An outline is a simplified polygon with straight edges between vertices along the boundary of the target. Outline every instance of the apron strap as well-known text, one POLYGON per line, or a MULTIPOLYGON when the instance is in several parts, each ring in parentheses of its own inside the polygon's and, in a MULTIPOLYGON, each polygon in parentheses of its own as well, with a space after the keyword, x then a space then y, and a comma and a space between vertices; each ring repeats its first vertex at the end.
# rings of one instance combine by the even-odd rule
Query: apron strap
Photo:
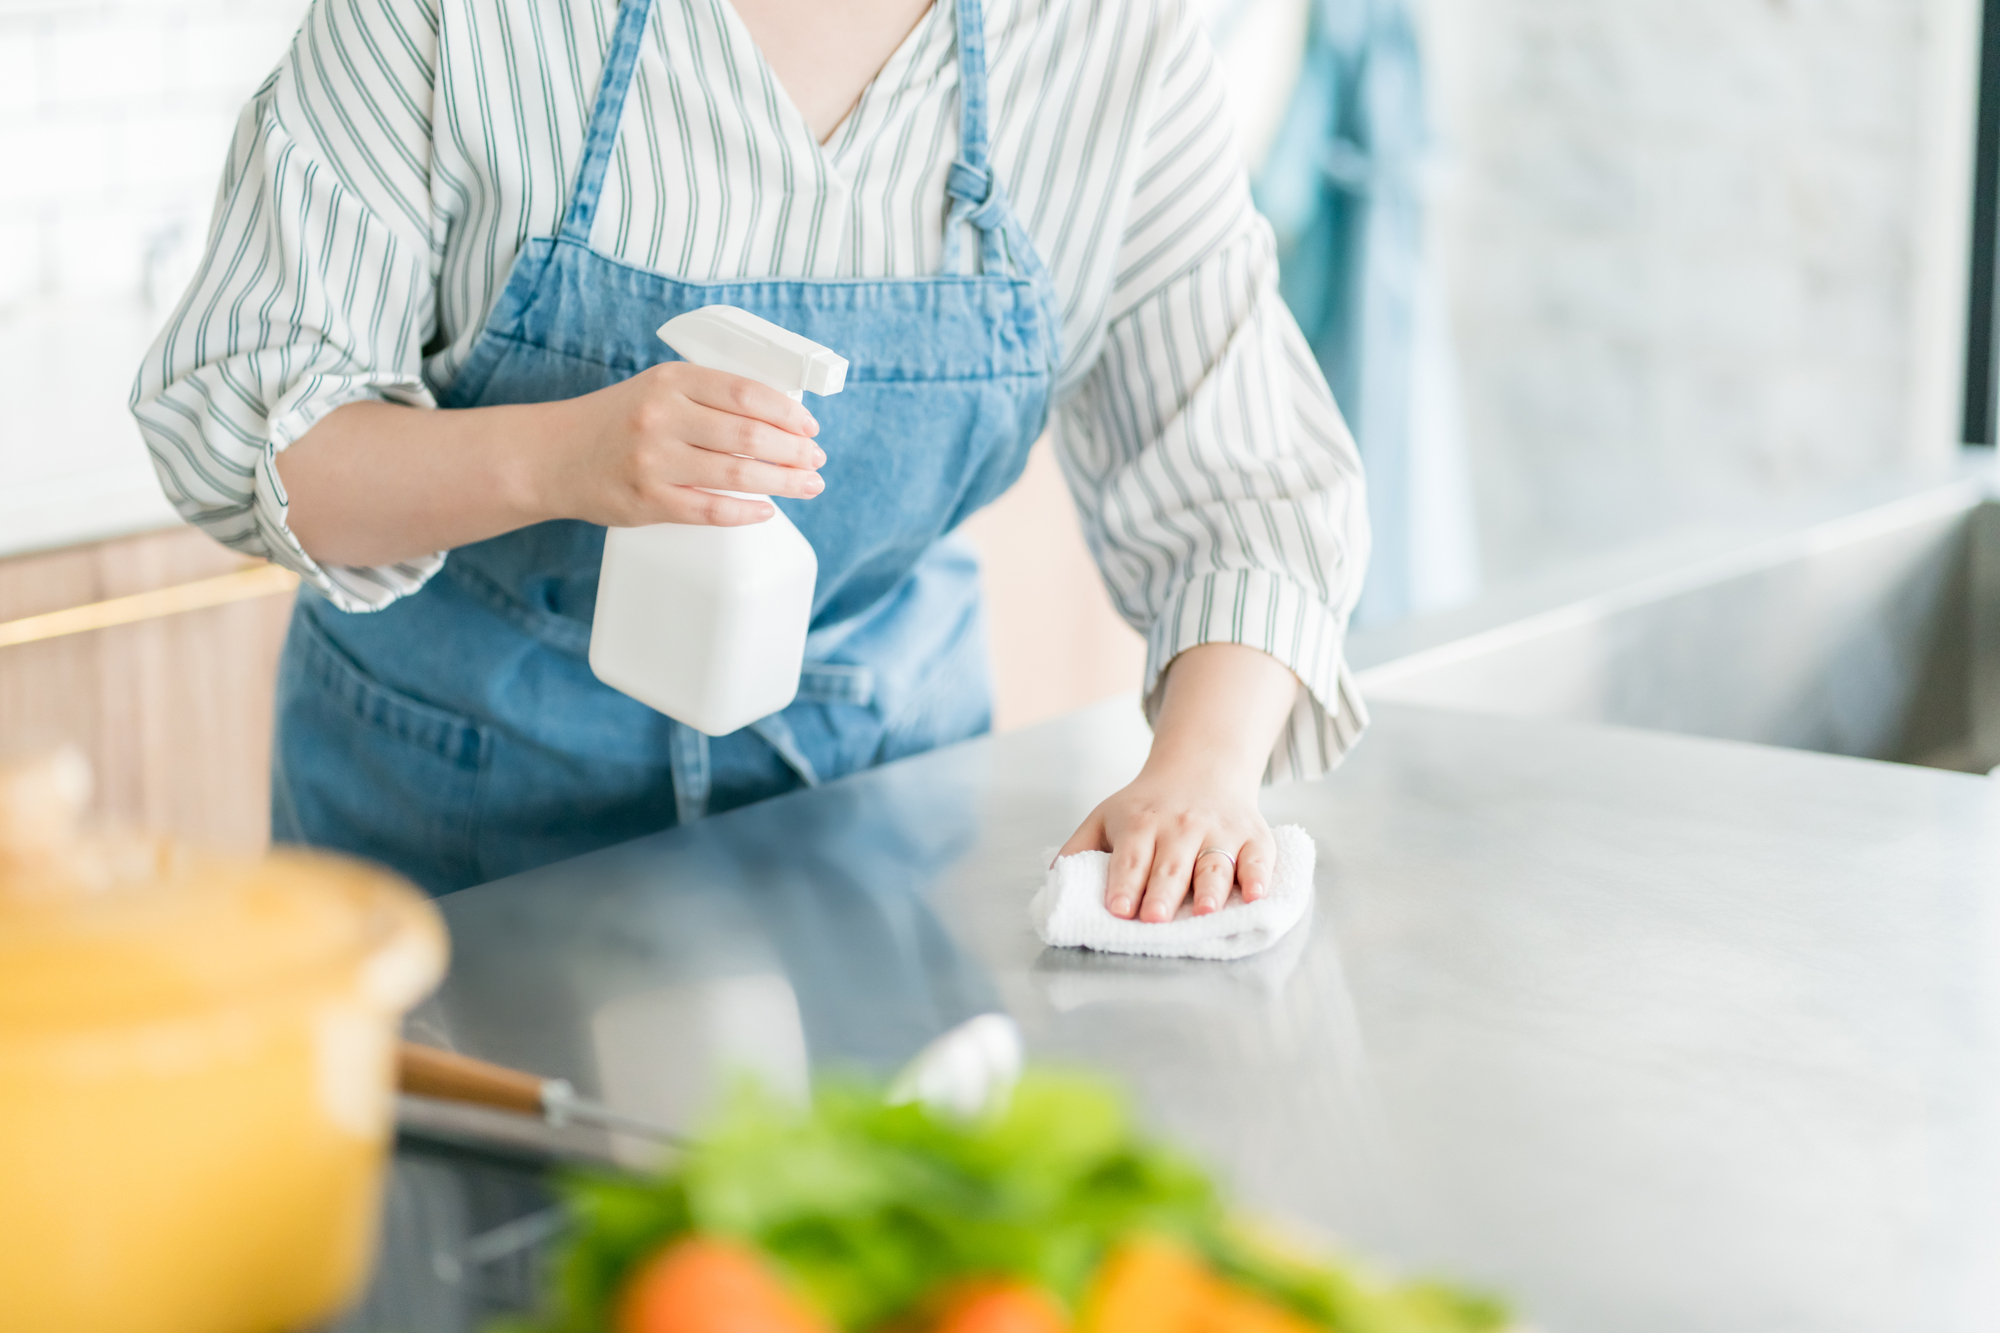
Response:
POLYGON ((951 203, 945 226, 944 272, 955 273, 961 268, 960 245, 964 225, 975 227, 981 236, 981 270, 991 274, 1004 273, 1006 260, 1001 239, 1004 223, 1011 213, 991 169, 988 127, 988 85, 982 0, 955 0, 960 110, 959 152, 947 175, 946 192, 951 203))
POLYGON ((1011 272, 1036 286, 1052 362, 1059 362, 1060 325, 1052 285, 1040 255, 1016 215, 991 165, 985 27, 981 0, 956 0, 961 125, 959 153, 949 169, 945 188, 951 206, 945 224, 944 273, 957 273, 961 270, 960 242, 967 225, 978 231, 981 247, 980 272, 996 276, 1011 272))
POLYGON ((956 9, 961 119, 959 160, 975 172, 985 172, 989 164, 988 112, 987 104, 988 84, 985 44, 985 26, 981 0, 956 0, 956 9))
MULTIPOLYGON (((669 758, 677 825, 683 826, 699 821, 707 816, 713 782, 710 737, 680 722, 671 723, 669 758)), ((821 778, 782 714, 773 714, 750 724, 747 729, 764 741, 808 788, 820 785, 821 778)))
POLYGON ((808 787, 820 786, 820 778, 815 767, 798 742, 794 733, 781 712, 766 717, 750 724, 750 729, 767 743, 808 787))
POLYGON ((671 726, 669 756, 677 825, 693 824, 706 815, 712 780, 708 736, 682 723, 674 722, 671 726))
POLYGON ((604 176, 618 137, 623 109, 642 47, 642 40, 653 0, 622 0, 585 139, 584 153, 559 235, 587 246, 594 221, 604 176))

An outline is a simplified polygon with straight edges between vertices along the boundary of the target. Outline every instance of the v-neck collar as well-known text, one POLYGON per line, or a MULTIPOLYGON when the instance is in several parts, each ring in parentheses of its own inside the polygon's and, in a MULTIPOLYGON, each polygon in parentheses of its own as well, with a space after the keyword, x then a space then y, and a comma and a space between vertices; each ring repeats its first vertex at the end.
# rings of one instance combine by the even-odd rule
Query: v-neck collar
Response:
POLYGON ((955 12, 954 0, 934 0, 863 89, 859 97, 823 141, 816 138, 806 117, 770 64, 731 0, 710 0, 721 15, 721 25, 736 62, 754 69, 758 77, 771 89, 781 122, 787 132, 810 144, 830 171, 853 148, 853 133, 863 121, 862 112, 878 99, 901 89, 918 51, 927 44, 933 25, 943 17, 948 23, 955 12))

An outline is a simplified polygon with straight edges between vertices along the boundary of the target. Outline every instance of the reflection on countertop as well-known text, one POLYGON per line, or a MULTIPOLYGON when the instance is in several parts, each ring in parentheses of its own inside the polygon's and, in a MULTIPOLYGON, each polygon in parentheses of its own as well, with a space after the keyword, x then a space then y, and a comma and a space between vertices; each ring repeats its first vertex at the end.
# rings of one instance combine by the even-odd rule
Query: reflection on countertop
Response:
POLYGON ((455 937, 455 968, 417 1035, 572 1081, 627 1110, 686 1121, 733 1067, 793 1085, 810 1068, 890 1069, 955 1021, 998 1006, 1022 1023, 1031 1059, 1099 1068, 1130 1086, 1150 1122, 1216 1166, 1246 1204, 1342 1239, 1397 1268, 1443 1271, 1512 1294, 1541 1327, 1635 1330, 1986 1329, 2000 1314, 2000 784, 1959 774, 1724 742, 1383 704, 1362 747, 1329 780, 1269 792, 1267 815, 1306 826, 1321 847, 1320 902, 1309 926, 1270 955, 1236 964, 1147 964, 1044 951, 1024 911, 1052 847, 1141 761, 1147 734, 1129 698, 1022 732, 960 746, 442 900, 455 937))

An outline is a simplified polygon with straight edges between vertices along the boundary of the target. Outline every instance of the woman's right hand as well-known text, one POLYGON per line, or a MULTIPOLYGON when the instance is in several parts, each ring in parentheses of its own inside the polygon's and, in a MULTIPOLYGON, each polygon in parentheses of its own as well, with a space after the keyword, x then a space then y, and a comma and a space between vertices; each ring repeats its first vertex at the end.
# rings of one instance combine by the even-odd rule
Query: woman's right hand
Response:
POLYGON ((718 490, 802 498, 819 495, 824 454, 813 441, 819 425, 802 405, 756 381, 684 362, 668 362, 594 393, 561 401, 458 409, 428 409, 368 399, 331 410, 275 458, 291 529, 308 553, 324 564, 367 566, 417 559, 550 519, 580 519, 607 527, 675 523, 735 526, 764 522, 776 511, 767 501, 714 494, 718 490))
POLYGON ((764 501, 715 494, 716 490, 798 498, 816 497, 825 487, 817 471, 827 459, 814 440, 819 424, 803 406, 758 381, 685 362, 667 362, 648 369, 620 383, 552 406, 561 412, 558 446, 538 449, 529 463, 532 492, 549 517, 578 519, 604 526, 623 527, 665 523, 735 526, 762 523, 776 511, 764 501))

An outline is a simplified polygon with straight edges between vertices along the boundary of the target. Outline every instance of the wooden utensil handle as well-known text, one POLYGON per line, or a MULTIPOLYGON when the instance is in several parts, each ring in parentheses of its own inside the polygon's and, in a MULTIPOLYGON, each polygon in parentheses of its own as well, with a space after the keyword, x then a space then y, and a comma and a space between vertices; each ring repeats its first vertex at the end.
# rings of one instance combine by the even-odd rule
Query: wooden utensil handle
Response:
POLYGON ((544 1114, 543 1092, 546 1081, 534 1075, 438 1048, 403 1041, 398 1047, 398 1087, 405 1093, 492 1107, 537 1116, 544 1114))

